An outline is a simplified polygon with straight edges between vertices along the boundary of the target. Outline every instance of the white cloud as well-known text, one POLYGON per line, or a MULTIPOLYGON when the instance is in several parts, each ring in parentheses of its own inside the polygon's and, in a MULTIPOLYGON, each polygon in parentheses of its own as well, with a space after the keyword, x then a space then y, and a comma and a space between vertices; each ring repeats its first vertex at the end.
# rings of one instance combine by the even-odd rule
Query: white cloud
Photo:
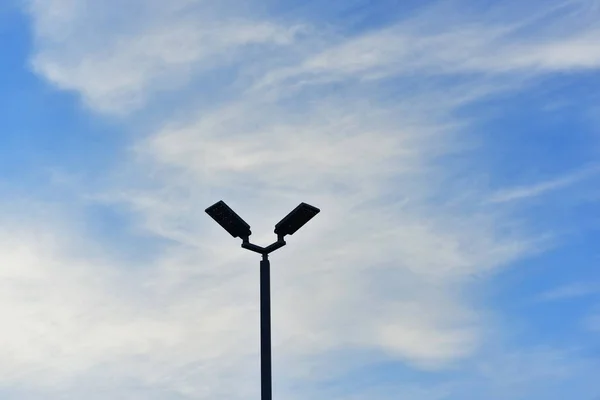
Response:
POLYGON ((283 356, 293 364, 308 354, 320 357, 341 348, 375 348, 425 368, 436 368, 473 352, 477 346, 479 315, 455 293, 467 277, 494 269, 532 250, 531 244, 518 235, 511 237, 496 231, 500 225, 495 216, 483 212, 473 213, 472 207, 430 204, 429 196, 438 191, 423 178, 438 182, 444 174, 429 165, 444 150, 445 135, 452 135, 443 125, 424 121, 405 128, 394 117, 405 115, 401 108, 386 109, 360 102, 358 107, 347 101, 344 109, 335 95, 302 110, 241 98, 241 105, 203 112, 203 116, 189 124, 170 125, 151 136, 137 147, 137 159, 155 167, 153 175, 162 189, 141 194, 131 190, 120 194, 116 200, 125 200, 153 233, 198 246, 208 232, 217 241, 226 240, 219 227, 205 226, 208 220, 197 204, 209 205, 223 196, 243 216, 248 214, 259 244, 267 244, 272 240, 271 225, 301 200, 321 207, 322 213, 303 232, 294 237, 273 264, 286 266, 274 273, 274 289, 279 300, 273 318, 278 321, 279 343, 284 344, 283 356), (409 202, 375 207, 369 203, 387 193, 392 182, 409 196, 409 202))
POLYGON ((104 382, 103 390, 111 391, 131 379, 144 390, 164 389, 169 394, 196 395, 210 389, 211 395, 243 397, 251 394, 255 388, 244 383, 244 377, 250 376, 258 355, 256 347, 247 345, 257 341, 257 329, 240 329, 245 326, 254 326, 256 309, 249 269, 228 268, 231 276, 222 277, 214 268, 220 265, 207 254, 190 254, 180 251, 175 255, 167 254, 151 268, 140 268, 115 264, 115 260, 99 256, 94 247, 54 222, 48 226, 43 220, 36 224, 21 224, 30 219, 20 215, 21 229, 3 219, 0 261, 3 267, 0 273, 1 296, 0 315, 3 321, 0 369, 4 385, 26 389, 43 390, 50 399, 54 393, 77 388, 79 382, 93 378, 104 382), (228 385, 226 379, 235 379, 239 386, 228 385), (198 268, 198 259, 204 259, 207 266, 198 268))
POLYGON ((245 253, 203 213, 205 207, 222 198, 250 221, 258 244, 269 244, 273 224, 302 200, 320 207, 323 212, 273 256, 273 323, 276 360, 281 364, 280 381, 293 381, 335 365, 328 373, 333 377, 354 366, 336 363, 336 354, 367 349, 423 369, 441 368, 473 355, 483 339, 486 314, 465 295, 466 283, 472 275, 491 274, 512 261, 539 249, 537 241, 515 229, 510 218, 483 201, 489 194, 453 190, 453 164, 439 164, 442 157, 472 144, 460 134, 465 121, 452 117, 456 108, 514 83, 485 78, 456 82, 442 89, 417 86, 390 102, 366 84, 332 89, 327 83, 355 78, 364 82, 397 74, 493 73, 522 70, 528 73, 598 66, 594 44, 584 43, 595 31, 579 32, 566 39, 542 36, 516 45, 509 35, 515 33, 514 25, 441 25, 431 32, 411 21, 334 43, 317 33, 319 46, 294 48, 295 27, 287 28, 261 17, 241 17, 236 9, 199 1, 127 3, 128 16, 112 3, 55 0, 30 2, 38 46, 32 60, 38 74, 61 88, 77 92, 94 111, 126 115, 150 101, 153 93, 168 89, 175 93, 193 79, 211 79, 209 71, 238 64, 248 81, 237 83, 235 100, 206 101, 207 93, 186 94, 180 104, 186 117, 167 118, 160 127, 138 138, 130 160, 124 160, 113 187, 94 195, 98 201, 123 204, 136 216, 139 229, 171 241, 168 249, 141 271, 121 264, 105 270, 107 261, 92 262, 69 257, 63 244, 50 246, 48 257, 27 237, 9 253, 11 262, 30 276, 18 278, 33 291, 46 290, 44 300, 33 299, 17 289, 4 293, 19 312, 3 309, 7 320, 19 321, 9 337, 14 354, 4 356, 5 380, 37 385, 50 381, 62 389, 96 374, 100 365, 118 384, 130 379, 148 388, 159 388, 191 398, 245 398, 254 394, 257 357, 257 259, 245 253), (263 62, 273 45, 282 47, 277 63, 263 62), (579 46, 559 61, 555 50, 570 43, 579 46), (314 90, 289 90, 291 81, 300 88, 308 81, 314 90), (31 349, 24 346, 30 339, 37 342, 31 349))
MULTIPOLYGON (((599 31, 592 25, 578 26, 576 18, 552 19, 549 25, 559 31, 568 31, 567 35, 554 35, 545 19, 552 11, 565 6, 561 2, 533 11, 531 16, 517 18, 509 23, 492 18, 458 18, 443 14, 437 6, 410 20, 351 38, 341 40, 319 35, 315 29, 300 38, 297 34, 306 30, 300 26, 284 26, 238 11, 233 1, 221 5, 195 0, 179 0, 167 3, 154 1, 146 2, 130 0, 115 10, 107 4, 84 0, 47 2, 30 0, 29 4, 34 21, 38 50, 32 61, 35 70, 59 87, 80 94, 87 105, 98 111, 125 115, 143 106, 156 94, 180 89, 204 73, 236 67, 240 62, 253 74, 263 71, 264 76, 254 84, 255 88, 272 88, 283 83, 282 91, 308 84, 320 84, 350 79, 362 81, 397 76, 464 74, 503 74, 507 72, 526 74, 596 68, 600 65, 599 31), (274 52, 276 47, 298 44, 290 57, 274 52), (134 19, 124 17, 125 13, 137 15, 134 19)), ((244 11, 246 2, 239 0, 238 8, 244 11)))
POLYGON ((196 73, 217 68, 226 68, 239 61, 244 50, 254 45, 279 46, 292 43, 297 27, 282 27, 267 21, 260 21, 235 16, 223 19, 219 7, 201 1, 179 0, 166 3, 159 1, 126 1, 114 8, 112 4, 81 0, 77 1, 30 1, 30 9, 34 20, 38 51, 32 61, 34 70, 62 89, 76 91, 91 108, 108 113, 127 114, 143 106, 151 93, 180 88, 189 83, 196 73))

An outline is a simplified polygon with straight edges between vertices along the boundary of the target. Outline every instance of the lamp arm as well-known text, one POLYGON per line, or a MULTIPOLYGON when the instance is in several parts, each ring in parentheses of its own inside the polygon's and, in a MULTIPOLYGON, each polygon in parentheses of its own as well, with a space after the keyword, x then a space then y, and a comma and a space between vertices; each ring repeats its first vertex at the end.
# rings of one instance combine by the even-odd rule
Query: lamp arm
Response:
POLYGON ((264 255, 268 254, 286 245, 286 243, 283 238, 283 235, 278 235, 278 240, 265 248, 251 243, 249 242, 249 238, 247 237, 242 238, 243 240, 241 247, 264 255))

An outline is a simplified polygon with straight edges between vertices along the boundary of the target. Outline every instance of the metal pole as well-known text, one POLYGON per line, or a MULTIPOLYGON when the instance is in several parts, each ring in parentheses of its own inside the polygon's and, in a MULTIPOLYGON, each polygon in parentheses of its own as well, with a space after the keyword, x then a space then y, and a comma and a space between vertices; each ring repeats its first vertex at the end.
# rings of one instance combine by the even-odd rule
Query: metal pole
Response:
POLYGON ((270 309, 270 264, 267 253, 263 253, 263 258, 260 263, 260 309, 261 331, 261 400, 272 400, 271 356, 271 332, 270 309))

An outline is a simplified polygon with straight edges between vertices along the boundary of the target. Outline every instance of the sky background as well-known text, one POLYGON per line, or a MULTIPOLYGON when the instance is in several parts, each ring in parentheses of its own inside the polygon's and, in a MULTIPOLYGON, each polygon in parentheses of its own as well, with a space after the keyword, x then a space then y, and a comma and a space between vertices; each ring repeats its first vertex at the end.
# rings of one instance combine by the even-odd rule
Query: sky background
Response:
POLYGON ((271 256, 274 399, 421 400, 600 400, 600 105, 600 0, 467 1, 267 0, 1 0, 0 7, 0 397, 4 399, 259 399, 258 255, 245 251, 203 211, 222 198, 252 226, 254 244, 267 245, 274 241, 273 225, 303 200, 322 212, 271 256))

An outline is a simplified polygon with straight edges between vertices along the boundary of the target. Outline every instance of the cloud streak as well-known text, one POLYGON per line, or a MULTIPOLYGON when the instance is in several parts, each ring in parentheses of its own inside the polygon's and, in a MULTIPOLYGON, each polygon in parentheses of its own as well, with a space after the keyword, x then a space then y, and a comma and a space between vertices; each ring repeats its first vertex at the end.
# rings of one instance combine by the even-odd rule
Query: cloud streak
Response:
POLYGON ((567 188, 597 175, 600 170, 597 166, 591 166, 566 175, 543 182, 532 185, 503 190, 493 195, 489 201, 493 203, 503 203, 515 201, 519 201, 538 198, 552 192, 567 188))
POLYGON ((552 301, 557 301, 573 299, 579 298, 595 294, 600 291, 600 287, 597 285, 591 285, 587 283, 581 283, 577 284, 574 284, 562 286, 558 288, 544 292, 537 297, 539 301, 547 302, 552 301))

